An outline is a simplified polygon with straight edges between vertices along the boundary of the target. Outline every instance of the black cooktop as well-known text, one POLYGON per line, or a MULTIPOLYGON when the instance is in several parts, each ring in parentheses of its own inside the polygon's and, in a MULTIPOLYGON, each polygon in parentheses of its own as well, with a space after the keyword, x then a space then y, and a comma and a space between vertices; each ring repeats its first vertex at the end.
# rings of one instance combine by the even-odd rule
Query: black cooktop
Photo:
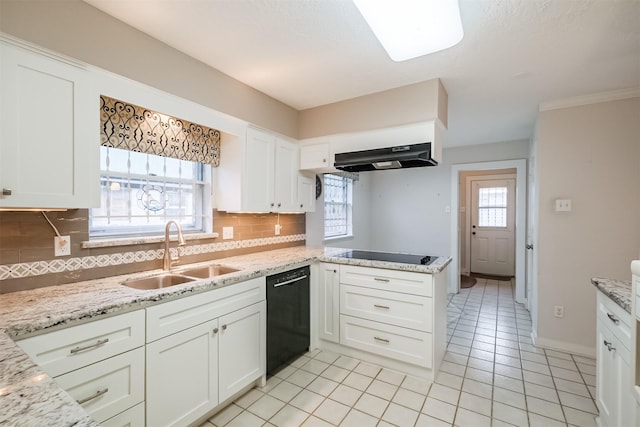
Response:
POLYGON ((338 255, 336 257, 355 259, 369 260, 390 262, 410 264, 421 265, 428 265, 435 261, 438 257, 436 256, 430 256, 407 254, 377 252, 356 250, 352 250, 338 255))

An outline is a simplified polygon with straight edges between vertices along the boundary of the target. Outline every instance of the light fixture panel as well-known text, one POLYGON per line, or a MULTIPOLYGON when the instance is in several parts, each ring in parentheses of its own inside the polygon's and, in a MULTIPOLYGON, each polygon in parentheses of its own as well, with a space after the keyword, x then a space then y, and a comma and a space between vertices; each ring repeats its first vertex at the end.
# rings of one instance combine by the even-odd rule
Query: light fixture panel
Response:
POLYGON ((403 61, 445 49, 457 44, 463 38, 463 32, 458 0, 352 0, 392 60, 397 61, 403 61))

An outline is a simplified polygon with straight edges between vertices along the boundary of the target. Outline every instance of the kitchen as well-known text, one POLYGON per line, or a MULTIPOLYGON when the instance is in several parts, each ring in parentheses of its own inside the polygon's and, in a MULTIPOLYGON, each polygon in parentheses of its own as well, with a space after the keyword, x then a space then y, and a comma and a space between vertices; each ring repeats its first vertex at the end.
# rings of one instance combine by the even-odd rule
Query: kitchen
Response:
MULTIPOLYGON (((628 281, 630 259, 638 259, 638 194, 637 141, 632 137, 637 134, 637 92, 620 92, 600 98, 557 104, 548 103, 538 115, 538 129, 535 137, 528 133, 512 143, 486 136, 486 126, 478 126, 470 133, 486 144, 457 146, 443 144, 443 161, 437 168, 363 173, 356 186, 367 191, 355 192, 362 202, 354 206, 354 214, 365 220, 354 220, 356 247, 372 250, 405 251, 448 256, 452 254, 451 221, 446 209, 453 204, 451 167, 456 164, 527 158, 536 172, 537 191, 532 206, 537 206, 537 240, 533 242, 537 259, 537 287, 531 315, 538 338, 547 346, 573 353, 594 355, 596 293, 590 283, 591 277, 609 277, 628 281), (425 205, 408 214, 424 212, 429 221, 390 221, 397 189, 412 185, 419 186, 425 205), (573 212, 557 213, 551 208, 556 199, 573 198, 573 212), (554 305, 565 306, 565 318, 553 317, 554 305), (393 227, 393 233, 386 234, 387 227, 393 227)), ((203 69, 202 64, 177 52, 82 2, 58 4, 2 1, 0 8, 3 32, 202 104, 285 135, 296 135, 296 126, 312 130, 313 111, 303 112, 298 120, 296 111, 208 69, 203 69), (130 63, 136 48, 101 37, 98 28, 111 28, 125 40, 136 40, 135 46, 143 46, 157 66, 130 63), (163 71, 167 62, 179 63, 191 72, 190 82, 176 82, 174 69, 163 71), (90 48, 76 41, 91 39, 97 48, 90 48), (216 86, 203 88, 198 81, 214 81, 216 86), (237 94, 222 99, 216 92, 237 94)), ((51 260, 51 229, 41 216, 23 213, 2 224, 2 264, 51 260), (28 237, 29 247, 22 247, 21 237, 28 237)), ((214 231, 222 235, 222 227, 246 225, 272 229, 280 221, 283 235, 296 242, 306 233, 307 245, 317 244, 313 235, 320 229, 308 226, 318 219, 307 213, 306 225, 296 216, 271 214, 250 216, 245 225, 232 215, 214 212, 214 231)), ((72 210, 67 213, 50 213, 63 235, 72 233, 72 251, 79 250, 80 241, 87 241, 86 212, 72 210)), ((120 274, 159 268, 159 260, 99 267, 104 275, 120 274)), ((100 277, 88 270, 77 270, 47 274, 48 283, 60 284, 100 277)), ((47 283, 41 275, 2 281, 2 292, 43 286, 47 283)), ((593 85, 593 90, 574 93, 560 90, 546 101, 636 86, 637 81, 625 84, 593 85)), ((265 249, 288 244, 271 232, 265 249)), ((395 124, 405 111, 387 115, 385 124, 395 124)), ((240 240, 268 238, 250 230, 240 240)), ((238 255, 247 249, 226 247, 227 256, 238 255)), ((184 258, 184 262, 197 262, 207 259, 201 254, 184 258)), ((147 244, 131 252, 159 249, 159 245, 147 244)), ((88 248, 98 254, 116 253, 120 250, 88 248)), ((169 101, 163 100, 167 112, 181 110, 169 101)), ((450 118, 448 134, 457 131, 450 118)), ((454 94, 449 93, 451 109, 454 94)), ((317 113, 332 113, 328 108, 317 113)), ((638 16, 628 12, 629 19, 638 16)))

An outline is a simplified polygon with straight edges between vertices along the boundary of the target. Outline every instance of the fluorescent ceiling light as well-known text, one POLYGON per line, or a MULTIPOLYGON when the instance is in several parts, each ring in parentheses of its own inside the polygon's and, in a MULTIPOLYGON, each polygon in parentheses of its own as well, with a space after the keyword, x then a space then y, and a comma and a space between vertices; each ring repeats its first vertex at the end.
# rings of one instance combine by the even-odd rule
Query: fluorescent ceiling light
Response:
POLYGON ((401 61, 414 58, 448 48, 458 43, 463 38, 463 32, 459 8, 457 0, 352 0, 393 61, 401 61))

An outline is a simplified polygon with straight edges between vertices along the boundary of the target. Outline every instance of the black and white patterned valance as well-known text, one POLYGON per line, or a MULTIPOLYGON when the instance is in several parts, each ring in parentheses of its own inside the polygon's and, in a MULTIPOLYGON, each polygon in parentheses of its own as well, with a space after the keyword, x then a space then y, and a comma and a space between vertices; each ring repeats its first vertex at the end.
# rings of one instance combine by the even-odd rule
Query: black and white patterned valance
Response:
POLYGON ((358 181, 359 179, 359 172, 358 172, 337 171, 333 172, 330 172, 330 174, 339 176, 350 179, 354 181, 358 181))
POLYGON ((217 167, 220 161, 220 132, 214 129, 177 118, 169 116, 138 106, 102 95, 100 97, 101 145, 117 148, 208 164, 217 167))

